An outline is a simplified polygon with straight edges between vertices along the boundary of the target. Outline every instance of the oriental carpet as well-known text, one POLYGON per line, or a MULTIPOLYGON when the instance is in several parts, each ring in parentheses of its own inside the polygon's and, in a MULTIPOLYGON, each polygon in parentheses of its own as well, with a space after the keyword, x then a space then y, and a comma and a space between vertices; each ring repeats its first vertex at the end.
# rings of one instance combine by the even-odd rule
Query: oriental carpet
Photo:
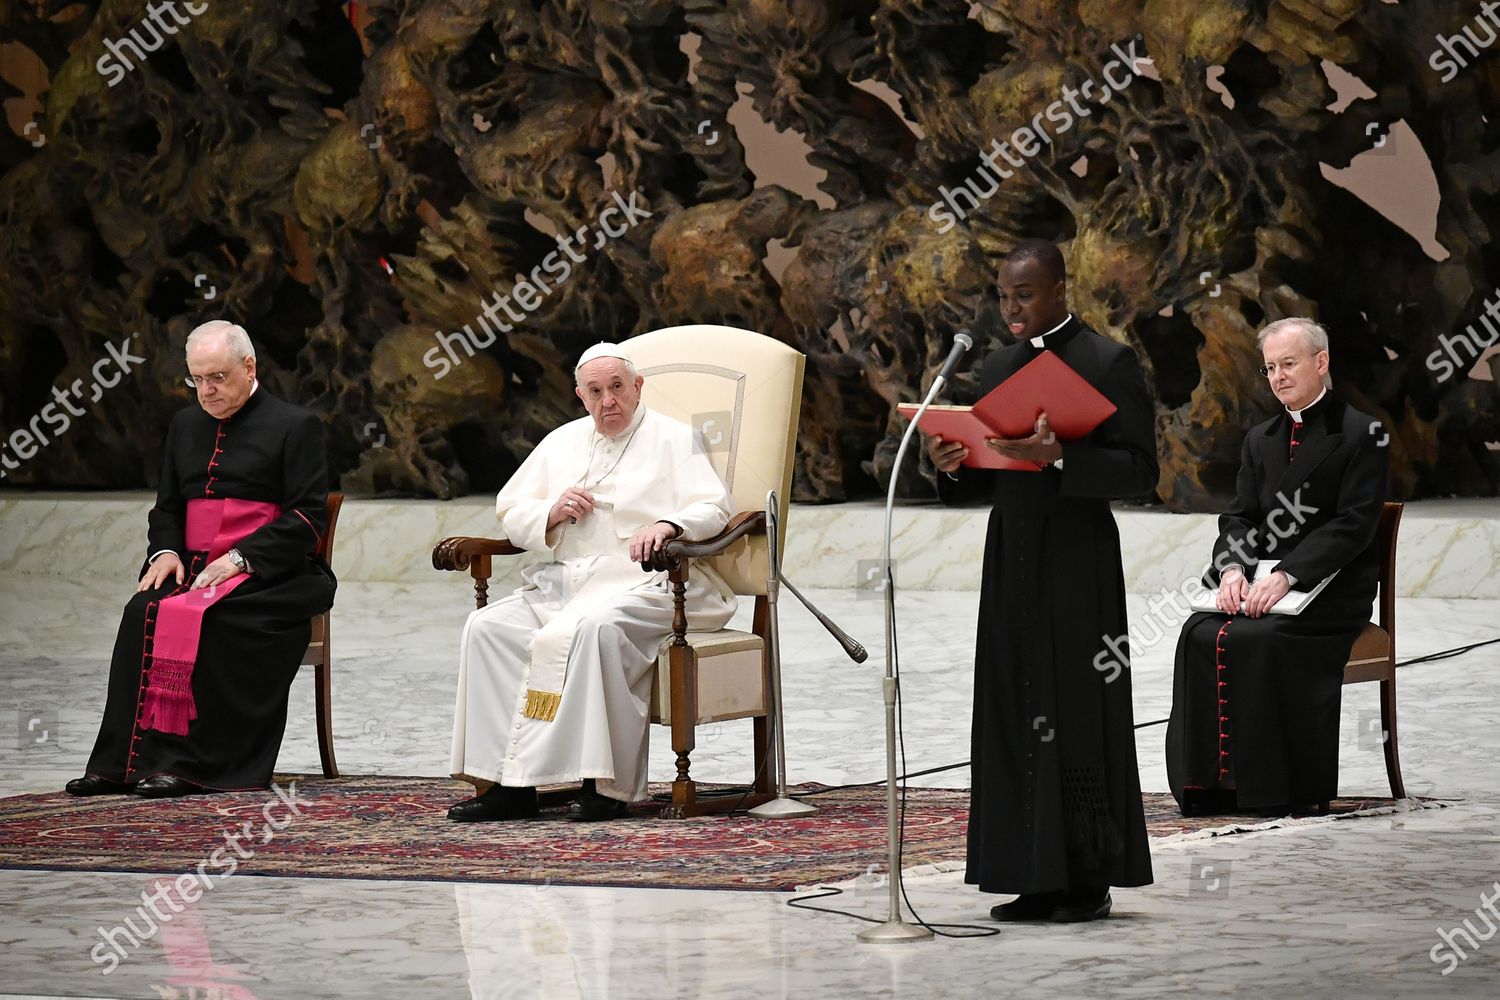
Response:
MULTIPOLYGON (((711 889, 786 890, 841 881, 885 868, 885 799, 882 785, 832 789, 806 784, 792 790, 820 811, 802 819, 762 820, 743 815, 670 821, 656 818, 661 802, 636 803, 628 819, 592 824, 567 823, 561 810, 545 810, 541 821, 463 824, 447 821, 445 809, 473 792, 467 784, 432 777, 277 775, 275 791, 150 800, 127 796, 76 798, 61 792, 0 798, 0 869, 183 873, 204 870, 210 877, 245 875, 711 889)), ((968 791, 912 788, 907 795, 903 868, 914 874, 963 868, 968 791)), ((1226 816, 1183 818, 1167 793, 1146 793, 1145 810, 1152 844, 1435 806, 1439 803, 1366 798, 1336 800, 1328 816, 1283 820, 1226 816)))

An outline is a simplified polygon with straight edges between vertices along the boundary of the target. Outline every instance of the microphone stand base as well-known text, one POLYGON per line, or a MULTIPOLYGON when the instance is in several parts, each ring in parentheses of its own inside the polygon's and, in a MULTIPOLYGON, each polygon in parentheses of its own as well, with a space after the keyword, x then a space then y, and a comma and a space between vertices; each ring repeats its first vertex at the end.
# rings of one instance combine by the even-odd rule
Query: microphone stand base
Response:
POLYGON ((856 935, 861 942, 877 944, 915 942, 932 939, 935 935, 928 928, 895 919, 860 932, 856 935))
POLYGON ((805 817, 817 813, 817 808, 794 799, 786 797, 780 797, 748 810, 749 814, 758 818, 768 818, 772 819, 805 817))

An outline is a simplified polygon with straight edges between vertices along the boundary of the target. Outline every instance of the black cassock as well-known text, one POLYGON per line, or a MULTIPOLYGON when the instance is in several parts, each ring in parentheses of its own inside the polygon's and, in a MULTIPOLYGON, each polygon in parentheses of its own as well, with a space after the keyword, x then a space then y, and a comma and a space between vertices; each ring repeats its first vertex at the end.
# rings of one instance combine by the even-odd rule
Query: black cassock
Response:
MULTIPOLYGON (((1150 494, 1158 480, 1153 406, 1133 351, 1071 320, 1044 344, 1117 406, 1117 412, 1083 440, 1063 445, 1063 468, 1037 472, 961 469, 956 483, 938 476, 944 501, 992 497, 977 632, 971 766, 972 774, 966 881, 987 892, 1040 893, 1084 886, 1137 886, 1151 883, 1152 875, 1136 759, 1129 661, 1111 668, 1105 637, 1121 641, 1128 632, 1119 538, 1109 500, 1150 494)), ((1042 352, 1027 340, 993 353, 981 368, 980 387, 986 393, 1042 352)))
POLYGON ((170 424, 158 497, 149 518, 147 557, 166 549, 177 553, 188 571, 182 586, 171 577, 158 589, 134 595, 125 608, 112 658, 104 716, 86 773, 131 784, 157 774, 174 775, 201 786, 222 790, 260 789, 269 784, 284 731, 289 688, 310 639, 310 618, 332 606, 336 584, 332 572, 313 552, 327 525, 327 469, 320 421, 314 414, 275 398, 260 385, 237 413, 222 422, 195 405, 177 413, 170 424), (186 589, 207 562, 205 553, 185 550, 186 502, 196 498, 271 502, 282 507, 280 518, 255 531, 236 545, 250 567, 251 577, 212 606, 204 616, 192 687, 197 714, 184 737, 138 726, 151 664, 152 632, 160 600, 186 589))
POLYGON ((1353 643, 1370 616, 1379 578, 1377 530, 1387 485, 1388 453, 1384 429, 1370 417, 1327 393, 1304 412, 1292 451, 1293 418, 1285 411, 1251 430, 1244 442, 1234 501, 1221 515, 1219 536, 1205 584, 1217 588, 1220 569, 1236 563, 1251 577, 1260 559, 1276 559, 1301 589, 1337 571, 1337 576, 1300 615, 1231 616, 1199 612, 1186 621, 1177 646, 1172 712, 1166 739, 1168 782, 1180 806, 1210 810, 1309 806, 1336 797, 1340 703, 1344 668, 1353 643))

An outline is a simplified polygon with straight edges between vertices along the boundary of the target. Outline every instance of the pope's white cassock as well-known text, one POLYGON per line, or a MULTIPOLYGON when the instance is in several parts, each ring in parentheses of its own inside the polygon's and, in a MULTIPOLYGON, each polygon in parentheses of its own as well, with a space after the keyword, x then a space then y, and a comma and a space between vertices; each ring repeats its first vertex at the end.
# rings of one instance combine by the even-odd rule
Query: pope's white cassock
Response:
MULTIPOLYGON (((625 802, 645 798, 649 699, 659 642, 671 631, 672 601, 666 572, 648 573, 629 558, 629 539, 638 529, 663 520, 679 526, 685 540, 704 540, 720 532, 732 514, 732 500, 693 428, 639 404, 628 427, 614 438, 599 434, 591 417, 577 419, 548 434, 497 495, 496 513, 506 538, 531 553, 550 553, 552 561, 527 570, 525 587, 469 616, 462 635, 451 763, 452 776, 477 783, 524 787, 594 778, 599 793, 625 802), (580 487, 594 496, 595 511, 545 531, 550 509, 568 487, 580 487)), ((729 587, 705 564, 694 563, 686 596, 690 629, 721 629, 734 614, 736 599, 729 587)))

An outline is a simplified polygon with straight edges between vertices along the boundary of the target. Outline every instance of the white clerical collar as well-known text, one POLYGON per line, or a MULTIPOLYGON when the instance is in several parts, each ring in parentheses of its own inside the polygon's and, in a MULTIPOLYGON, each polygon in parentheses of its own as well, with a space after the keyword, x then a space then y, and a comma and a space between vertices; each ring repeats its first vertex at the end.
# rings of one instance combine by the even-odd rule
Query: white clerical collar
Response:
POLYGON ((1044 342, 1046 338, 1057 332, 1074 318, 1070 312, 1065 319, 1051 329, 1039 336, 1030 338, 1030 344, 1034 347, 1039 349, 1045 347, 1044 342))
POLYGON ((1306 406, 1298 410, 1287 409, 1287 411, 1293 421, 1299 423, 1303 422, 1303 415, 1318 404, 1326 394, 1327 390, 1326 385, 1314 400, 1306 406))

